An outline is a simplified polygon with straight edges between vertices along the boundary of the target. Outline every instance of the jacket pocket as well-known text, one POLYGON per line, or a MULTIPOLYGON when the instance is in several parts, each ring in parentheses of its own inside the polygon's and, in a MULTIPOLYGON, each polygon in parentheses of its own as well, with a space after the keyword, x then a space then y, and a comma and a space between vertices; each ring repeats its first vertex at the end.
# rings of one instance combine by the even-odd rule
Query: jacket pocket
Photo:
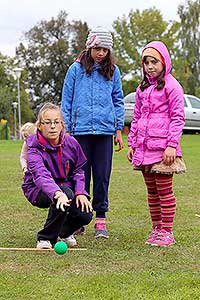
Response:
POLYGON ((166 149, 167 143, 168 130, 162 129, 152 129, 148 131, 147 148, 150 150, 162 150, 166 149))

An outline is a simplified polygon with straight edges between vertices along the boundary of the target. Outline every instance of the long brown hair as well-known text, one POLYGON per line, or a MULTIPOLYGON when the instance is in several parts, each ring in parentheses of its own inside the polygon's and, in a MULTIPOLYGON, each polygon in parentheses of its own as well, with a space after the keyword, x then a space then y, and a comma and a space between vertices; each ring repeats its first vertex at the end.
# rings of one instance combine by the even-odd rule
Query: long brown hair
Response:
MULTIPOLYGON (((100 68, 98 70, 101 75, 107 80, 111 80, 114 72, 115 67, 114 64, 114 59, 110 50, 108 50, 108 53, 102 62, 99 63, 100 68)), ((81 65, 84 66, 85 70, 87 74, 91 75, 93 69, 94 61, 91 55, 91 48, 84 50, 79 54, 78 61, 79 59, 81 65)))

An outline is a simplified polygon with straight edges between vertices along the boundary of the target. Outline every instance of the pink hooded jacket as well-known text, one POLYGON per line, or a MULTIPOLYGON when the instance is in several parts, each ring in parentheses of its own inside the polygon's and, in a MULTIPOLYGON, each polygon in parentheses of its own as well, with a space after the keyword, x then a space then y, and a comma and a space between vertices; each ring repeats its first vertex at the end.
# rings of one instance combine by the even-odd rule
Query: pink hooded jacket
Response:
POLYGON ((172 65, 169 53, 165 45, 159 41, 155 41, 146 45, 144 49, 149 48, 154 48, 161 54, 164 59, 166 69, 165 80, 165 85, 163 89, 158 91, 156 88, 157 84, 156 80, 152 81, 150 86, 142 92, 139 86, 136 91, 136 103, 134 109, 133 118, 129 135, 128 136, 128 146, 135 149, 133 160, 133 163, 138 166, 141 165, 146 165, 158 162, 162 160, 164 151, 168 146, 176 148, 176 156, 181 157, 180 140, 182 134, 182 130, 185 122, 184 113, 184 103, 183 90, 181 86, 175 78, 170 73, 172 65))

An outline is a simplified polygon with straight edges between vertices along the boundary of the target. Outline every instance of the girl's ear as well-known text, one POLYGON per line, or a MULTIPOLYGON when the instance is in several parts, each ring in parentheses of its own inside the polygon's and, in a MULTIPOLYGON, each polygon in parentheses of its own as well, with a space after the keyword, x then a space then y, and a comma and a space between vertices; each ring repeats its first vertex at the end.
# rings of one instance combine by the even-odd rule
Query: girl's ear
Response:
POLYGON ((40 123, 37 121, 35 124, 36 129, 39 129, 40 131, 40 123))
POLYGON ((64 121, 61 121, 62 127, 63 130, 65 127, 64 125, 64 121))

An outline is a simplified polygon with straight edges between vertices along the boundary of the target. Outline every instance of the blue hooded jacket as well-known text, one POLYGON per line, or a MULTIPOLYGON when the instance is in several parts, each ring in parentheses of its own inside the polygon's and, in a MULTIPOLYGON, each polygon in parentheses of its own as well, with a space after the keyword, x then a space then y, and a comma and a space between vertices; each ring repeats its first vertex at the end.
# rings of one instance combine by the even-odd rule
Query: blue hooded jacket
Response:
POLYGON ((86 74, 84 67, 78 62, 74 62, 68 69, 64 82, 62 94, 61 110, 65 123, 66 131, 74 135, 98 134, 113 135, 115 134, 116 130, 122 130, 124 125, 124 108, 123 93, 121 85, 120 72, 116 65, 112 79, 113 80, 106 80, 98 71, 99 65, 94 63, 92 74, 86 74))

